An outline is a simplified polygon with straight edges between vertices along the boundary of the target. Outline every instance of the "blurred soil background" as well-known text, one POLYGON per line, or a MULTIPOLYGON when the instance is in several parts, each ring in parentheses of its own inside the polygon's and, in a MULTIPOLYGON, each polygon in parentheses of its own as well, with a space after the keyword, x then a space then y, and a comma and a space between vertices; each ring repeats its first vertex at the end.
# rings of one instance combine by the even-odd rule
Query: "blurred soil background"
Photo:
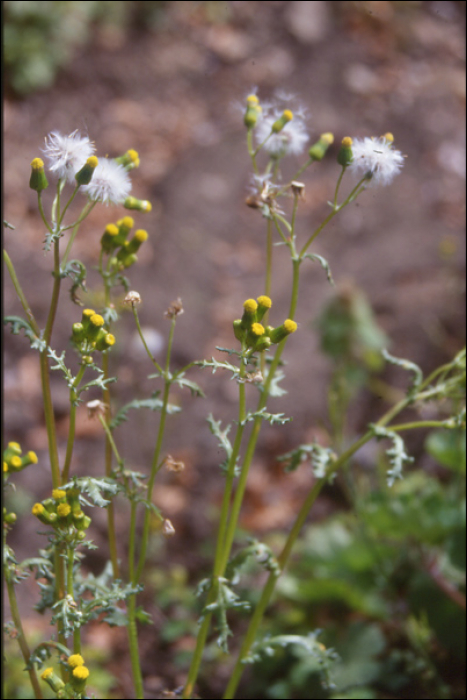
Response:
MULTIPOLYGON (((37 320, 44 326, 52 286, 51 255, 43 253, 44 230, 39 218, 35 193, 28 188, 31 160, 41 154, 45 136, 55 129, 66 135, 77 129, 95 141, 98 155, 118 156, 131 147, 139 152, 142 164, 132 174, 134 196, 152 201, 152 213, 134 215, 136 226, 148 229, 149 237, 128 277, 143 299, 140 321, 152 334, 157 360, 162 361, 169 323, 163 313, 173 299, 181 297, 185 312, 175 328, 174 367, 180 367, 194 359, 221 357, 215 346, 233 347, 232 320, 239 317, 244 299, 262 294, 265 224, 259 213, 245 206, 251 172, 243 123, 244 99, 256 86, 260 99, 271 99, 278 90, 292 94, 291 107, 302 106, 308 114, 310 145, 325 131, 334 132, 337 142, 324 162, 305 172, 306 195, 299 212, 299 234, 303 241, 326 214, 338 172, 335 156, 342 137, 395 134, 395 147, 408 156, 402 172, 388 188, 372 188, 329 224, 312 249, 329 261, 337 289, 353 284, 363 291, 391 342, 391 352, 420 364, 426 373, 452 358, 464 343, 465 89, 464 2, 258 2, 4 2, 4 218, 16 227, 4 232, 4 241, 37 320)), ((303 268, 297 318, 300 330, 287 344, 286 395, 271 402, 272 409, 293 417, 291 424, 266 428, 252 469, 242 525, 259 535, 289 526, 312 477, 305 468, 286 476, 275 458, 303 442, 327 438, 327 386, 331 366, 320 350, 315 324, 324 303, 337 293, 316 263, 303 268)), ((195 369, 190 376, 203 386, 207 399, 173 396, 185 409, 168 421, 166 451, 187 464, 183 475, 162 475, 154 500, 178 531, 169 543, 156 544, 152 557, 165 567, 183 565, 193 583, 203 578, 212 550, 212 533, 222 488, 221 454, 204 418, 210 413, 224 422, 236 418, 236 386, 226 375, 195 369)), ((46 433, 42 413, 38 358, 25 338, 4 333, 4 435, 39 455, 39 464, 24 471, 16 481, 25 512, 50 491, 46 433)), ((131 314, 125 313, 116 331, 117 343, 111 354, 111 372, 119 377, 114 393, 116 405, 148 396, 158 385, 146 377, 153 370, 136 342, 131 314)), ((163 615, 150 595, 145 602, 156 623, 142 631, 141 653, 149 694, 182 684, 184 677, 172 663, 173 647, 159 643, 163 615)), ((85 306, 100 306, 95 271, 103 227, 126 214, 122 208, 98 206, 81 229, 72 254, 89 266, 88 295, 80 294, 85 306)), ((154 446, 158 415, 138 412, 115 433, 129 466, 147 473, 154 446)), ((72 474, 102 474, 104 448, 100 429, 80 407, 72 474)), ((131 696, 125 631, 96 628, 88 641, 111 651, 123 698, 131 696)), ((273 319, 279 324, 287 314, 292 267, 284 248, 276 248, 273 288, 273 319)), ((61 299, 53 339, 54 347, 74 356, 67 339, 81 312, 64 292, 61 299)), ((387 404, 364 392, 353 408, 349 429, 352 435, 379 416, 387 404)), ((33 555, 38 542, 31 516, 19 521, 10 538, 19 559, 33 555)), ((68 426, 68 392, 60 377, 51 374, 62 457, 68 426)), ((106 560, 105 513, 93 512, 94 539, 100 548, 85 559, 91 571, 100 572, 106 560)), ((328 489, 311 517, 320 519, 339 505, 338 489, 328 489)), ((9 278, 4 276, 4 312, 9 315, 22 312, 9 278)), ((25 606, 36 599, 35 583, 29 580, 18 589, 25 606)), ((404 388, 405 376, 396 370, 386 371, 384 378, 404 388)), ((123 548, 128 524, 123 516, 117 523, 123 548)), ((284 179, 291 176, 303 159, 284 165, 284 179)), ((37 615, 29 621, 31 628, 48 624, 37 615)), ((216 686, 204 695, 216 698, 216 686)), ((190 637, 177 642, 190 648, 190 637)))

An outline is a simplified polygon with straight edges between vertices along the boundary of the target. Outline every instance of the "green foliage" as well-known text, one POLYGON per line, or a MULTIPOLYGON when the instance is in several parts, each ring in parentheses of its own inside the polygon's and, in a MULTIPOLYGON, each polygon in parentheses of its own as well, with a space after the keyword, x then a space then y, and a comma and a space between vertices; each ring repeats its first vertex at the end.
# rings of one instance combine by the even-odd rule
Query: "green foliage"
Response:
MULTIPOLYGON (((110 429, 112 430, 128 420, 128 411, 132 409, 138 410, 144 408, 154 411, 160 411, 163 406, 163 401, 159 398, 160 394, 160 391, 155 391, 149 399, 135 400, 130 402, 121 408, 110 423, 110 429)), ((169 404, 166 411, 170 414, 175 414, 180 412, 181 408, 175 405, 169 404)))
POLYGON ((311 525, 297 547, 292 565, 279 579, 277 586, 282 601, 269 621, 269 634, 272 639, 287 632, 302 635, 325 619, 327 624, 319 639, 327 649, 333 648, 339 657, 329 669, 332 690, 322 690, 315 659, 298 647, 287 649, 274 657, 274 662, 263 660, 256 664, 252 684, 252 694, 268 687, 267 697, 377 698, 380 692, 402 696, 405 688, 416 683, 420 693, 435 692, 429 697, 447 697, 444 658, 446 654, 453 655, 453 663, 461 663, 465 649, 465 612, 448 593, 465 585, 465 503, 463 493, 458 490, 455 479, 445 485, 419 471, 395 483, 391 489, 364 490, 355 503, 353 511, 338 514, 320 524, 311 525))
POLYGON ((18 95, 25 95, 33 91, 51 87, 59 70, 72 61, 79 48, 89 42, 92 37, 94 24, 115 25, 123 34, 131 24, 131 17, 139 18, 144 22, 152 23, 165 3, 152 1, 140 3, 112 0, 88 0, 84 3, 77 0, 7 0, 4 4, 4 59, 7 70, 6 75, 9 85, 18 95))

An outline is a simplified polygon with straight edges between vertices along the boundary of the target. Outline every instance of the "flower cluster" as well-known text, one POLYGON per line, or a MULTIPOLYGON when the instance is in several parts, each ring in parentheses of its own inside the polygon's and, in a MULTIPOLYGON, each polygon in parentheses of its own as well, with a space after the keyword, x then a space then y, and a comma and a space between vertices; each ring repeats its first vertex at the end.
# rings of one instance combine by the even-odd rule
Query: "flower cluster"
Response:
MULTIPOLYGON (((246 109, 244 113, 244 123, 250 135, 254 135, 257 144, 256 148, 251 147, 250 155, 256 156, 259 151, 263 149, 269 154, 270 159, 276 161, 288 155, 298 155, 303 152, 309 139, 302 109, 293 112, 289 107, 290 97, 277 98, 271 103, 261 104, 256 94, 250 94, 246 99, 246 109)), ((388 185, 401 170, 404 157, 401 152, 393 148, 394 137, 390 132, 380 137, 344 138, 338 156, 338 162, 353 174, 370 181, 371 185, 388 185)), ((334 140, 334 135, 326 131, 309 149, 310 162, 321 160, 334 140)), ((247 205, 264 210, 265 189, 264 183, 256 188, 254 196, 248 198, 247 205)))
POLYGON ((104 233, 101 239, 101 246, 104 253, 113 255, 110 261, 110 265, 120 270, 127 268, 134 264, 137 260, 136 254, 143 242, 147 241, 148 235, 147 231, 140 229, 136 230, 132 238, 128 241, 128 236, 134 225, 133 217, 125 216, 115 224, 111 223, 106 226, 104 233))
POLYGON ((252 352, 257 351, 261 352, 269 348, 272 344, 276 344, 282 341, 289 335, 297 330, 297 325, 293 320, 289 319, 285 320, 283 324, 275 328, 269 325, 265 326, 261 323, 265 315, 272 306, 272 301, 268 296, 262 295, 256 301, 253 299, 247 299, 243 305, 244 310, 242 318, 234 321, 233 326, 235 336, 241 343, 246 345, 252 352))
POLYGON ((81 322, 74 323, 72 327, 72 342, 76 345, 83 356, 87 356, 87 354, 96 350, 103 352, 109 350, 115 343, 115 337, 105 327, 105 323, 104 318, 93 309, 83 309, 81 322))
POLYGON ((9 442, 7 447, 3 453, 3 470, 4 474, 20 471, 31 464, 36 464, 38 460, 36 453, 32 451, 27 452, 26 455, 22 455, 22 449, 18 442, 9 442))
POLYGON ((87 680, 90 674, 89 670, 85 665, 83 657, 79 654, 73 654, 68 657, 67 661, 70 671, 70 682, 65 684, 63 680, 57 675, 52 667, 48 667, 42 672, 41 677, 59 697, 74 697, 78 693, 80 698, 85 689, 87 680))
POLYGON ((91 522, 91 518, 85 515, 81 508, 79 500, 79 489, 71 488, 66 490, 60 489, 54 489, 52 493, 52 497, 46 499, 40 503, 35 503, 31 512, 35 516, 43 523, 61 530, 68 530, 68 535, 70 542, 75 541, 82 541, 85 537, 85 531, 89 526, 91 522))
MULTIPOLYGON (((132 185, 128 172, 139 166, 139 154, 133 149, 129 149, 125 154, 114 159, 98 158, 94 155, 95 147, 87 136, 82 137, 77 129, 66 137, 55 131, 49 134, 45 141, 44 155, 48 162, 49 170, 62 181, 80 186, 82 192, 92 201, 99 201, 106 204, 123 204, 126 208, 147 211, 151 210, 151 203, 130 196, 132 185)), ((39 158, 35 158, 31 164, 30 187, 40 193, 48 184, 44 171, 44 162, 39 158)))

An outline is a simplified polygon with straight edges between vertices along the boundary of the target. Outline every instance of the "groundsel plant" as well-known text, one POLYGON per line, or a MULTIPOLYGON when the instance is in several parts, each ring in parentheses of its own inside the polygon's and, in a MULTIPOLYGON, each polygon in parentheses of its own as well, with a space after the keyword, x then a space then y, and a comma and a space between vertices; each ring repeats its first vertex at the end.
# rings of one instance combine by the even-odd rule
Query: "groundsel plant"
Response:
MULTIPOLYGON (((257 94, 249 94, 243 106, 247 152, 253 171, 247 203, 253 219, 263 220, 266 228, 265 263, 260 296, 247 291, 237 318, 232 318, 232 342, 230 348, 217 348, 220 359, 196 360, 176 372, 170 366, 177 321, 184 308, 178 297, 167 308, 168 338, 165 362, 160 365, 151 354, 139 320, 140 293, 132 289, 127 276, 149 234, 128 215, 109 222, 101 234, 98 270, 103 285, 102 304, 99 308, 79 308, 80 294, 86 287, 86 266, 70 256, 78 229, 97 204, 118 205, 135 212, 150 212, 150 203, 131 196, 130 172, 139 165, 139 156, 133 149, 114 159, 96 158, 94 145, 76 131, 66 137, 54 132, 47 137, 44 152, 50 176, 57 179, 49 219, 44 212, 43 193, 49 187, 43 160, 37 156, 31 163, 30 187, 37 192, 39 213, 46 230, 45 248, 52 251, 53 284, 49 311, 43 329, 24 293, 10 257, 4 252, 5 262, 25 315, 5 317, 13 333, 23 332, 39 359, 50 466, 50 496, 34 505, 31 513, 49 542, 39 554, 18 564, 6 539, 17 515, 4 509, 4 570, 14 630, 36 698, 41 698, 45 682, 58 697, 85 698, 93 679, 82 655, 81 631, 91 620, 127 627, 135 698, 145 697, 138 643, 138 627, 146 615, 136 606, 147 558, 151 521, 159 520, 161 536, 176 537, 176 525, 152 504, 156 478, 162 467, 178 473, 185 465, 164 452, 164 431, 171 414, 181 409, 169 403, 170 390, 176 384, 202 397, 202 389, 185 375, 193 365, 231 375, 238 388, 238 411, 231 424, 224 426, 210 414, 208 427, 226 455, 221 467, 225 479, 212 571, 198 586, 201 612, 192 659, 180 697, 193 698, 206 646, 214 637, 224 655, 219 658, 230 670, 223 698, 234 698, 245 666, 288 645, 300 645, 320 663, 323 686, 331 687, 335 653, 318 641, 318 630, 305 635, 261 636, 261 622, 282 571, 320 490, 373 438, 388 443, 388 485, 403 477, 410 460, 400 433, 422 427, 458 428, 466 423, 462 388, 465 383, 465 350, 426 377, 414 363, 384 353, 384 360, 406 369, 411 377, 406 394, 372 424, 353 444, 334 449, 314 443, 301 445, 283 457, 289 471, 307 460, 311 462, 310 488, 279 553, 257 540, 236 543, 239 517, 263 421, 283 427, 291 418, 268 410, 269 398, 282 396, 283 359, 287 344, 301 342, 297 308, 302 264, 318 263, 332 282, 328 261, 311 251, 312 244, 333 218, 371 187, 387 185, 401 172, 404 160, 389 132, 380 137, 343 138, 337 151, 336 184, 325 219, 304 236, 299 229, 297 214, 306 192, 301 174, 320 165, 335 140, 332 134, 324 131, 311 145, 303 113, 297 113, 283 100, 262 105, 257 94), (118 320, 117 290, 123 288, 133 319, 160 389, 119 408, 113 398, 108 358, 116 342, 113 328, 118 320), (159 412, 153 455, 144 475, 129 469, 119 448, 116 430, 132 408, 159 412), (72 473, 77 408, 91 388, 98 397, 87 401, 88 413, 102 425, 103 444, 100 474, 94 463, 92 475, 78 476, 72 473), (23 629, 15 588, 31 570, 41 579, 38 610, 49 611, 57 634, 31 650, 23 629), (94 546, 88 537, 94 507, 107 510, 109 564, 99 578, 82 573, 83 550, 94 546), (60 462, 50 380, 50 371, 60 372, 69 390, 69 428, 64 457, 60 462), (54 349, 51 342, 59 297, 65 280, 71 281, 70 344, 79 361, 76 371, 68 349, 54 349), (272 254, 288 255, 293 272, 287 318, 276 318, 272 254), (236 591, 246 560, 252 560, 267 572, 267 579, 254 610, 236 591), (448 418, 397 424, 394 419, 405 409, 428 402, 439 401, 454 407, 448 418), (129 500, 128 562, 118 560, 115 526, 116 510, 122 498, 129 500), (250 623, 242 641, 235 644, 237 657, 233 664, 228 656, 232 617, 249 609, 250 623), (290 157, 304 156, 303 165, 289 178, 290 157), (84 202, 80 213, 72 217, 70 206, 74 200, 84 202), (143 513, 142 530, 137 529, 137 513, 143 513)), ((14 488, 15 472, 38 463, 34 452, 24 452, 13 436, 4 451, 4 488, 14 488)))

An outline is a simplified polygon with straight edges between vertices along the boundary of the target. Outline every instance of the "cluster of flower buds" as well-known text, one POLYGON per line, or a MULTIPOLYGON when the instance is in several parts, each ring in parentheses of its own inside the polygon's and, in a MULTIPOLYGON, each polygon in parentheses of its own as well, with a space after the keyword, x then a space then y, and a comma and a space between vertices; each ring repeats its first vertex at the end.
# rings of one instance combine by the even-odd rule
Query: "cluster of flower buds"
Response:
MULTIPOLYGON (((84 309, 82 313, 82 318, 81 322, 74 323, 72 329, 72 341, 77 346, 84 357, 89 357, 88 353, 92 352, 96 350, 103 352, 110 349, 115 343, 115 337, 105 327, 105 322, 103 317, 92 309, 84 309)), ((89 358, 88 363, 92 363, 92 358, 89 358)))
POLYGON ((293 320, 289 319, 285 320, 283 324, 275 328, 269 325, 265 326, 261 323, 265 315, 272 306, 272 300, 267 296, 263 295, 255 299, 247 299, 243 305, 244 310, 242 318, 234 321, 233 325, 235 337, 253 351, 263 351, 269 348, 272 344, 276 344, 282 341, 289 335, 297 330, 297 325, 293 320))
POLYGON ((246 100, 247 106, 244 117, 244 124, 249 130, 255 127, 259 117, 261 116, 262 110, 258 97, 254 94, 250 94, 246 100))
POLYGON ((47 668, 42 672, 41 677, 51 688, 57 695, 57 697, 73 697, 84 692, 87 681, 90 674, 89 670, 85 665, 83 657, 79 654, 73 654, 68 657, 67 661, 70 671, 70 682, 65 684, 63 680, 57 675, 52 667, 47 668))
POLYGON ((57 529, 69 531, 70 542, 83 540, 85 537, 85 531, 89 526, 91 522, 91 518, 82 511, 79 501, 80 490, 75 488, 71 488, 66 490, 60 489, 54 489, 52 493, 52 497, 46 499, 40 503, 36 503, 32 508, 32 514, 36 516, 42 523, 49 525, 57 529))
POLYGON ((134 225, 133 217, 125 216, 115 224, 111 223, 106 226, 104 233, 101 239, 101 246, 104 253, 113 255, 111 264, 121 270, 129 267, 137 261, 137 257, 136 253, 140 247, 148 238, 148 234, 145 230, 141 229, 136 230, 132 237, 128 239, 130 232, 134 225))
POLYGON ((4 474, 20 471, 31 464, 36 464, 38 460, 36 453, 32 451, 27 452, 26 455, 22 455, 22 449, 18 442, 9 442, 7 447, 4 451, 3 456, 3 470, 4 474))

